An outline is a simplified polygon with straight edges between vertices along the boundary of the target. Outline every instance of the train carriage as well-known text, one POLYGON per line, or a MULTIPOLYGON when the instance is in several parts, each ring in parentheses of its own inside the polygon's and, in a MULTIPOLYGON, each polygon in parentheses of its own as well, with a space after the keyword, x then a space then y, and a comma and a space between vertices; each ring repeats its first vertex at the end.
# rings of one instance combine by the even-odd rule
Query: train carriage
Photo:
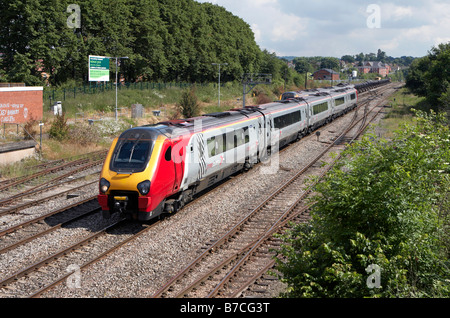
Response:
POLYGON ((209 188, 218 182, 240 171, 251 169, 253 165, 269 156, 274 147, 281 147, 305 135, 355 106, 357 101, 357 91, 352 85, 342 85, 337 87, 305 91, 294 98, 262 105, 230 110, 228 112, 209 114, 194 118, 163 122, 156 125, 139 127, 127 130, 112 143, 100 176, 98 200, 102 208, 104 217, 108 218, 113 213, 118 212, 143 221, 149 220, 164 213, 176 212, 200 192, 209 188))

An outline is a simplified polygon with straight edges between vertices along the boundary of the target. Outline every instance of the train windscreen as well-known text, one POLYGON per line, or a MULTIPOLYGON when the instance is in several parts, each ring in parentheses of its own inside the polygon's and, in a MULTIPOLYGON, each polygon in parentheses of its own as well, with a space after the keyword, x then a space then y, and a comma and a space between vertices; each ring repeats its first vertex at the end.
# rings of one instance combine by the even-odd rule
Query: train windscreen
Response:
POLYGON ((284 101, 285 100, 292 99, 298 96, 297 95, 297 94, 290 92, 286 92, 288 93, 284 93, 282 96, 282 99, 280 99, 284 101))
POLYGON ((150 159, 156 138, 150 133, 145 131, 129 131, 131 132, 126 132, 120 137, 113 154, 111 161, 110 169, 118 173, 134 173, 143 172, 146 168, 150 159))

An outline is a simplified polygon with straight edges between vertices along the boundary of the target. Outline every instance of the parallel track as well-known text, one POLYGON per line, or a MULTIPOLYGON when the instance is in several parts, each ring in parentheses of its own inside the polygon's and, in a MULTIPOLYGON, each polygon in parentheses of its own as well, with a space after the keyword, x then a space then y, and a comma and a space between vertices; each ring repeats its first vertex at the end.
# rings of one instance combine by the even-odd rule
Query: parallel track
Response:
MULTIPOLYGON (((234 260, 220 261, 225 262, 211 271, 217 271, 228 263, 233 265, 231 269, 210 290, 208 297, 236 295, 240 292, 230 292, 229 278, 237 272, 241 265, 256 254, 266 255, 258 250, 264 242, 273 241, 272 233, 279 230, 281 224, 286 224, 290 220, 308 221, 308 206, 299 203, 298 192, 302 193, 303 199, 311 189, 302 189, 303 182, 301 178, 307 170, 314 169, 319 159, 341 142, 345 136, 359 121, 356 120, 358 111, 357 109, 354 113, 352 128, 350 127, 312 162, 273 194, 266 201, 251 212, 237 225, 229 233, 218 240, 199 257, 199 261, 210 254, 215 254, 223 244, 234 244, 232 236, 242 237, 248 235, 244 243, 239 247, 234 248, 235 254, 227 258, 234 257, 234 260), (243 234, 244 228, 260 229, 259 233, 243 234), (269 207, 279 207, 281 202, 285 203, 283 209, 276 213, 269 207), (223 286, 227 286, 227 291, 223 291, 223 286)), ((91 242, 100 241, 107 236, 107 232, 111 231, 121 226, 126 226, 125 222, 119 222, 80 240, 69 247, 61 250, 11 275, 0 282, 0 286, 8 286, 22 277, 27 276, 32 272, 40 271, 41 267, 46 266, 72 252, 88 246, 91 242)), ((178 274, 157 292, 154 297, 180 297, 191 295, 191 291, 204 282, 204 278, 199 278, 196 283, 183 288, 173 287, 176 282, 189 272, 191 266, 178 274), (174 293, 170 288, 178 289, 178 294, 174 293)), ((124 240, 109 247, 86 263, 81 266, 81 270, 98 261, 125 244, 150 230, 153 226, 145 226, 124 240)), ((65 280, 71 273, 60 276, 52 283, 33 293, 30 297, 38 297, 45 292, 65 280)), ((33 236, 0 250, 0 254, 34 239, 33 236)), ((256 277, 260 276, 274 265, 269 262, 264 261, 264 266, 257 271, 256 277)), ((2 232, 0 236, 16 230, 11 228, 2 232)), ((368 102, 362 102, 358 109, 365 108, 368 102)), ((63 225, 57 225, 53 228, 44 231, 54 231, 63 225)), ((246 283, 241 285, 249 284, 257 278, 252 278, 246 283)), ((78 218, 67 220, 71 223, 78 218)), ((9 183, 8 187, 14 186, 9 183)), ((207 277, 211 276, 210 272, 207 277)), ((96 197, 92 197, 88 201, 96 197)), ((59 213, 63 210, 55 212, 59 213)))
POLYGON ((309 218, 308 210, 309 206, 304 201, 314 185, 332 168, 339 158, 335 158, 325 169, 320 169, 315 165, 332 149, 339 145, 343 139, 352 131, 357 124, 362 124, 355 134, 350 139, 350 143, 362 133, 369 123, 366 119, 369 113, 366 109, 369 102, 362 104, 355 113, 351 124, 339 137, 305 167, 268 197, 265 201, 249 213, 235 226, 211 245, 195 260, 171 279, 155 293, 152 297, 236 297, 252 283, 273 267, 274 262, 271 258, 270 245, 274 243, 272 236, 276 231, 280 231, 289 221, 306 222, 309 218), (305 188, 303 178, 306 172, 319 176, 314 183, 305 188), (357 112, 364 107, 364 116, 357 121, 357 112), (292 203, 286 207, 287 201, 292 203), (240 273, 244 273, 243 277, 239 277, 240 273), (315 173, 311 170, 321 171, 315 173))

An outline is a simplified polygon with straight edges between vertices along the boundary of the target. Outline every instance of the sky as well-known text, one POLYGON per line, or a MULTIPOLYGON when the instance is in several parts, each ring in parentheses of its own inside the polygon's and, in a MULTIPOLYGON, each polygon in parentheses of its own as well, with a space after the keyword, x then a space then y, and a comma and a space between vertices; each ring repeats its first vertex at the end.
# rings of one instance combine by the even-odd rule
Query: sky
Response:
POLYGON ((255 35, 255 39, 261 49, 267 49, 270 53, 274 52, 279 56, 330 56, 339 58, 344 55, 355 55, 361 53, 376 53, 380 49, 390 56, 397 57, 406 56, 421 57, 427 55, 429 50, 441 43, 446 43, 450 41, 450 0, 383 0, 376 2, 372 0, 218 0, 195 0, 199 2, 209 2, 223 7, 228 11, 241 18, 250 25, 255 35))

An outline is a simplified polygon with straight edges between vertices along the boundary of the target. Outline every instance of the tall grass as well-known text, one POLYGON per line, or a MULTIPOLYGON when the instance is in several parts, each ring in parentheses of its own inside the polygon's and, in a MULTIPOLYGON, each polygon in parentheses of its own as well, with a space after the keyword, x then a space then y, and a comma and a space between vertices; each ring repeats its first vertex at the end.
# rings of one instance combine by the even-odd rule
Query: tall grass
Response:
POLYGON ((401 124, 407 123, 412 125, 414 114, 412 109, 427 111, 431 108, 428 105, 425 98, 417 96, 413 94, 406 88, 403 88, 399 90, 389 98, 389 106, 392 107, 388 113, 383 121, 382 125, 386 132, 386 138, 389 138, 393 136, 393 132, 399 128, 401 124))
MULTIPOLYGON (((153 110, 159 110, 165 106, 178 104, 184 91, 190 87, 172 87, 148 89, 144 84, 142 90, 138 84, 135 88, 133 85, 129 88, 123 88, 118 89, 117 100, 117 107, 124 112, 130 111, 131 104, 142 104, 145 109, 149 112, 153 110)), ((81 92, 73 94, 73 89, 67 88, 64 102, 62 92, 65 88, 60 88, 54 98, 61 101, 63 109, 67 116, 72 118, 77 116, 81 116, 81 113, 87 114, 96 113, 111 113, 115 111, 116 99, 116 94, 115 89, 99 90, 95 93, 85 94, 81 92)), ((196 85, 196 95, 202 107, 213 107, 218 105, 218 88, 217 84, 212 83, 208 84, 196 85)), ((226 83, 221 88, 221 100, 225 101, 230 100, 237 102, 230 106, 236 107, 238 98, 242 98, 242 85, 235 83, 226 83)), ((44 109, 51 113, 53 101, 44 99, 44 109)), ((52 95, 47 92, 46 97, 52 95)), ((228 105, 225 102, 224 106, 228 105)))

